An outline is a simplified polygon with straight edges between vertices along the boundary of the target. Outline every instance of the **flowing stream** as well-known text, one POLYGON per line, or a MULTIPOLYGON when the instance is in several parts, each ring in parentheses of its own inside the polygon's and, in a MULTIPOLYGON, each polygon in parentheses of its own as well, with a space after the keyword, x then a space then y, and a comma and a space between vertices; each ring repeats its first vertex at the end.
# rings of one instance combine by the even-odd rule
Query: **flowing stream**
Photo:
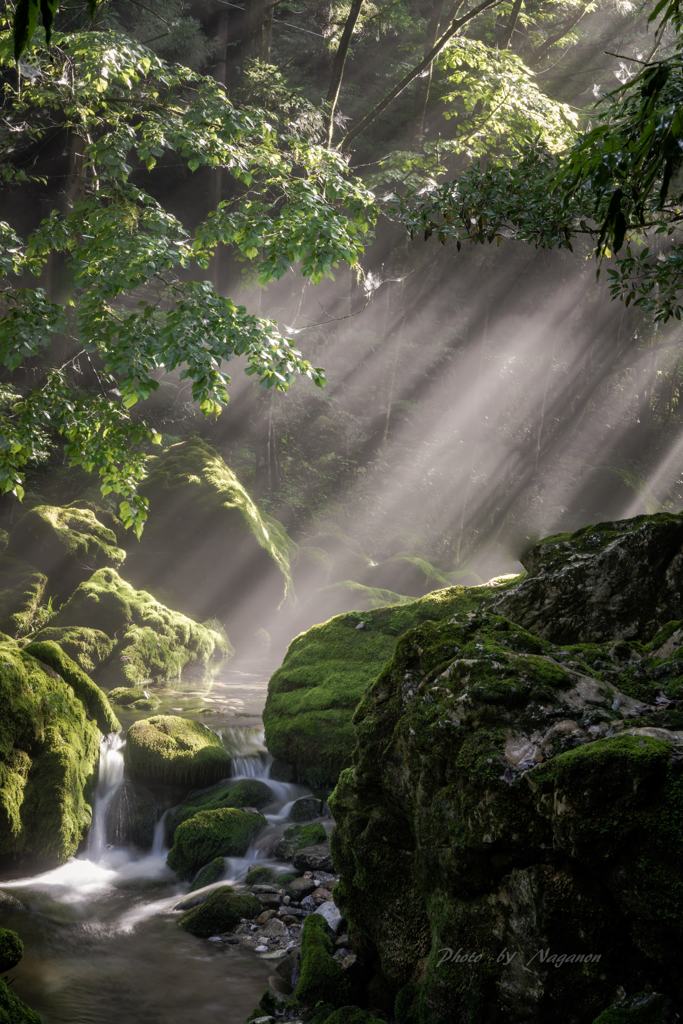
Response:
MULTIPOLYGON (((45 1024, 137 1024, 242 1024, 257 1004, 273 967, 272 961, 238 945, 216 944, 190 936, 177 926, 176 903, 188 889, 166 866, 163 814, 157 822, 152 847, 147 853, 108 843, 108 810, 124 782, 123 736, 118 734, 103 738, 92 825, 83 851, 63 866, 31 877, 0 881, 0 890, 18 899, 20 906, 1 906, 2 925, 18 930, 25 943, 25 957, 13 973, 15 991, 43 1016, 45 1024)), ((274 864, 265 854, 294 800, 307 790, 270 779, 271 759, 264 749, 258 721, 267 683, 248 678, 240 698, 242 679, 227 678, 217 682, 209 695, 189 695, 169 692, 166 697, 168 709, 198 718, 217 731, 233 754, 232 777, 262 778, 272 789, 274 801, 264 810, 269 824, 244 857, 226 859, 224 882, 242 880, 253 861, 274 864)))

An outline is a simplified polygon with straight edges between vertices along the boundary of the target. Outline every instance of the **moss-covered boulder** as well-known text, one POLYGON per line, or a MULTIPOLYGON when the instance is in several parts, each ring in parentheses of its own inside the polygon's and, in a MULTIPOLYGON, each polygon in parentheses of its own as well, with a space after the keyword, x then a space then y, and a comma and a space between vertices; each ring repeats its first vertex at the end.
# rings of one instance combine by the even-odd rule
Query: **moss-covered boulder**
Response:
POLYGON ((190 893, 215 883, 225 876, 226 864, 225 858, 221 857, 216 857, 198 871, 194 878, 190 887, 190 893))
POLYGON ((147 681, 177 680, 186 675, 204 675, 231 654, 230 646, 223 632, 213 626, 203 625, 163 605, 147 592, 137 590, 113 569, 101 569, 79 585, 51 623, 50 637, 60 643, 69 639, 74 630, 86 628, 116 639, 112 650, 95 672, 99 680, 115 684, 137 684, 147 681))
POLYGON ((253 632, 254 623, 262 622, 265 608, 274 611, 290 589, 290 556, 293 546, 281 525, 263 514, 217 451, 197 437, 172 446, 149 463, 149 474, 141 489, 150 502, 150 516, 140 541, 131 541, 128 551, 127 573, 138 586, 145 586, 150 580, 167 601, 200 621, 213 616, 228 625, 228 631, 240 635, 253 632))
POLYGON ((58 644, 65 654, 79 665, 86 672, 90 675, 95 675, 99 669, 109 658, 117 644, 116 638, 109 636, 101 630, 89 627, 59 627, 47 626, 35 634, 34 639, 41 642, 46 641, 58 644))
POLYGON ((25 635, 49 618, 51 613, 46 601, 47 576, 22 560, 0 555, 0 630, 10 635, 20 637, 25 635))
POLYGON ((193 878, 197 871, 215 857, 236 857, 243 856, 254 838, 267 823, 265 817, 256 811, 233 808, 220 808, 213 810, 200 811, 179 825, 175 831, 172 846, 168 854, 167 863, 182 878, 189 880, 193 878))
POLYGON ((35 641, 27 645, 26 652, 44 664, 55 670, 72 689, 84 706, 89 717, 95 721, 103 735, 119 731, 121 726, 113 711, 107 696, 74 661, 65 654, 61 647, 51 641, 35 641))
POLYGON ((11 930, 4 928, 0 928, 0 973, 3 973, 15 967, 20 961, 23 955, 23 943, 17 933, 11 930))
POLYGON ((295 854, 302 849, 327 842, 327 833, 321 822, 315 822, 310 824, 294 824, 287 827, 282 838, 278 843, 276 849, 276 855, 282 860, 292 860, 295 854))
MULTIPOLYGON (((457 612, 445 621, 426 622, 402 636, 392 657, 365 694, 356 713, 357 744, 352 767, 343 772, 330 802, 337 826, 331 840, 336 867, 342 875, 334 894, 359 948, 374 963, 394 996, 398 1024, 468 1024, 473 1018, 495 1024, 522 1021, 538 1024, 557 1018, 572 1024, 592 1024, 621 988, 630 994, 655 989, 677 1006, 683 997, 676 952, 683 941, 683 726, 676 702, 661 698, 657 667, 676 658, 683 632, 671 625, 652 650, 651 618, 642 616, 640 636, 624 647, 623 640, 559 646, 486 608, 457 612), (621 678, 640 681, 637 696, 618 687, 621 678)), ((548 586, 556 599, 559 567, 554 566, 548 586)), ((623 600, 624 623, 637 603, 623 600)), ((598 613, 592 607, 586 613, 589 633, 598 613)))
POLYGON ((168 785, 196 786, 210 783, 228 775, 231 767, 231 759, 219 736, 207 727, 196 721, 168 715, 159 715, 137 721, 128 730, 124 755, 127 769, 133 779, 144 782, 168 785))
POLYGON ((292 765, 296 779, 313 787, 329 788, 333 786, 341 770, 350 763, 355 740, 352 717, 361 696, 393 652, 399 637, 409 629, 423 621, 446 619, 459 610, 466 611, 491 598, 496 588, 471 588, 456 587, 435 592, 419 600, 366 612, 353 612, 337 616, 302 633, 291 644, 282 665, 270 679, 264 717, 267 746, 274 757, 292 765))
POLYGON ((205 938, 231 931, 244 919, 253 919, 261 912, 262 906, 258 899, 250 893, 239 893, 228 885, 215 890, 200 905, 189 910, 180 917, 179 923, 182 928, 194 935, 205 938))
POLYGON ((123 707, 134 710, 143 711, 143 710, 150 711, 155 710, 160 706, 161 702, 159 697, 140 686, 138 687, 119 687, 112 689, 107 693, 111 703, 123 707))
POLYGON ((193 816, 200 810, 212 810, 224 807, 261 809, 273 801, 273 792, 266 783, 257 779, 243 779, 236 782, 228 781, 198 792, 192 793, 179 805, 169 810, 165 816, 166 841, 171 842, 176 829, 182 822, 193 816))
POLYGON ((551 536, 534 545, 521 559, 529 574, 519 584, 501 596, 498 606, 502 613, 556 642, 565 643, 627 639, 648 639, 666 621, 683 619, 683 514, 668 513, 588 526, 574 533, 551 536))
POLYGON ((339 963, 333 958, 334 947, 330 931, 322 916, 312 914, 305 919, 301 939, 300 966, 299 976, 294 992, 294 997, 297 1002, 312 1008, 320 1003, 339 1008, 350 1001, 350 988, 348 980, 339 963))
POLYGON ((87 715, 86 707, 71 685, 53 669, 8 641, 0 643, 0 850, 0 861, 13 862, 21 858, 46 866, 61 863, 74 854, 91 820, 91 808, 85 796, 93 780, 98 760, 100 735, 96 722, 87 715))
POLYGON ((119 567, 125 559, 125 552, 119 547, 116 534, 101 522, 93 510, 86 507, 38 505, 26 512, 11 532, 8 548, 8 554, 26 561, 48 577, 48 591, 62 600, 81 582, 85 580, 96 570, 107 566, 119 567))

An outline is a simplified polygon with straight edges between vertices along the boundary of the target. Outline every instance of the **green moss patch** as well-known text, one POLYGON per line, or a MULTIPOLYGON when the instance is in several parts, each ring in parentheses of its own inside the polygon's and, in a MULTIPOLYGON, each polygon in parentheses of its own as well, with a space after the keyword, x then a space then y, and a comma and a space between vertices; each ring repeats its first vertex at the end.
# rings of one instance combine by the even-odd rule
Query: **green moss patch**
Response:
POLYGON ((22 958, 24 949, 23 943, 17 933, 8 929, 0 928, 0 973, 4 973, 17 965, 22 958))
POLYGON ((88 578, 95 570, 108 566, 119 567, 125 559, 125 552, 119 547, 115 533, 102 523, 91 508, 38 505, 26 512, 10 535, 8 552, 27 561, 48 577, 50 592, 64 597, 80 582, 88 578))
POLYGON ((218 736, 205 726, 196 721, 175 716, 160 715, 137 721, 128 730, 125 751, 126 765, 131 776, 139 781, 176 785, 196 786, 210 783, 227 775, 230 771, 231 759, 218 736))
POLYGON ((167 857, 168 864, 180 877, 190 880, 201 867, 216 857, 239 857, 245 854, 252 840, 266 824, 266 819, 258 812, 232 808, 200 811, 179 825, 174 834, 173 845, 167 857))
POLYGON ((37 641, 48 641, 58 644, 65 654, 79 665, 81 669, 91 675, 96 672, 101 665, 106 662, 116 646, 116 640, 105 633, 101 630, 87 627, 59 627, 47 626, 34 635, 33 639, 37 641))
POLYGON ((253 919, 261 912, 262 906, 256 897, 248 893, 237 893, 230 885, 215 890, 198 906, 184 913, 179 921, 181 927, 195 936, 207 938, 219 934, 231 931, 244 919, 253 919))
POLYGON ((104 682, 136 684, 148 681, 178 680, 188 673, 204 674, 230 655, 231 648, 224 634, 216 628, 199 624, 181 613, 169 609, 145 591, 137 590, 113 569, 100 569, 76 589, 52 623, 52 627, 89 628, 116 639, 114 650, 97 673, 104 682))
POLYGON ((270 680, 264 719, 267 746, 275 757, 292 765, 297 779, 314 787, 330 787, 350 760, 355 740, 352 722, 353 713, 363 693, 393 653, 399 637, 420 622, 444 619, 473 610, 492 593, 486 588, 453 588, 432 593, 416 601, 372 611, 345 613, 308 630, 292 641, 282 665, 270 680))
POLYGON ((32 1010, 13 992, 11 987, 4 980, 0 979, 0 1024, 41 1024, 41 1017, 32 1010))
POLYGON ((319 1003, 329 1004, 333 1007, 339 1007, 349 1002, 350 993, 348 980, 339 964, 333 957, 334 947, 328 927, 322 916, 312 914, 305 919, 301 937, 300 972, 294 994, 295 999, 304 1006, 314 1007, 319 1003))
POLYGON ((26 649, 27 653, 54 669, 72 689, 84 706, 89 717, 95 720, 101 732, 106 734, 119 731, 121 727, 106 695, 86 674, 56 643, 46 640, 30 643, 26 649))
POLYGON ((224 807, 241 808, 250 807, 259 810, 272 802, 273 796, 271 789, 262 781, 255 779, 244 779, 237 782, 223 782, 209 789, 189 795, 185 801, 168 812, 165 819, 167 840, 170 842, 178 825, 202 810, 212 810, 224 807))
POLYGON ((190 887, 190 892, 195 891, 218 881, 222 878, 225 873, 225 859, 222 857, 216 857, 198 871, 194 878, 190 887))
POLYGON ((0 561, 0 630, 17 637, 24 636, 49 619, 52 613, 50 607, 46 602, 47 576, 23 561, 2 555, 0 561))

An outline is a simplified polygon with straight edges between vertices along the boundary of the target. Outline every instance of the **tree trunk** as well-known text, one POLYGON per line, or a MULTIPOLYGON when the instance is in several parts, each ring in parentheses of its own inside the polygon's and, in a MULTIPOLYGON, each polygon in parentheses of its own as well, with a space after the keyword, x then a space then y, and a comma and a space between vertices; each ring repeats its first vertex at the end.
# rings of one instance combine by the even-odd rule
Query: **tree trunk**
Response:
POLYGON ((500 49, 507 49, 510 47, 515 30, 521 11, 523 0, 515 0, 508 19, 497 34, 498 36, 497 42, 500 49))
POLYGON ((334 130, 334 119, 337 107, 346 62, 352 37, 363 2, 363 0, 352 0, 350 10, 333 60, 330 81, 326 99, 328 106, 327 138, 328 146, 332 145, 334 130))
MULTIPOLYGON (((229 10, 223 6, 218 15, 217 38, 217 55, 214 67, 214 79, 225 86, 227 82, 228 68, 228 46, 230 37, 229 28, 229 10)), ((223 197, 224 177, 224 169, 219 167, 211 171, 211 209, 216 209, 223 197)), ((220 243, 216 248, 211 264, 211 279, 216 291, 220 291, 222 279, 222 271, 223 255, 220 243)))

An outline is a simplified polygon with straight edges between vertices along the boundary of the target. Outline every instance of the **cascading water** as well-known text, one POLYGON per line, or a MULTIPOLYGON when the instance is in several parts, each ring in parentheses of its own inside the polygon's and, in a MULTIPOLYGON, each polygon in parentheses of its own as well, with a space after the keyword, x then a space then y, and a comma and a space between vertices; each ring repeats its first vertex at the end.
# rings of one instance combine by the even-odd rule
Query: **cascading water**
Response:
POLYGON ((100 861, 107 847, 106 824, 107 811, 118 789, 122 786, 124 777, 124 760, 122 752, 125 742, 120 733, 112 733, 102 739, 100 747, 99 774, 94 804, 92 825, 88 836, 87 853, 88 859, 96 863, 100 861))

